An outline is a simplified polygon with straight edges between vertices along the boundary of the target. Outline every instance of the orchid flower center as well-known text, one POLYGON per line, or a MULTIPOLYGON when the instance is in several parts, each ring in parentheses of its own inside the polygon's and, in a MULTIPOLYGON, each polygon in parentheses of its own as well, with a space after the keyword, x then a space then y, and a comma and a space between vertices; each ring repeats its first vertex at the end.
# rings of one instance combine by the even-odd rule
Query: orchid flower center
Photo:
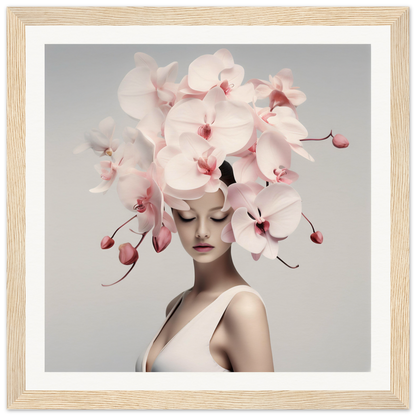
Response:
POLYGON ((210 165, 208 162, 209 161, 205 158, 202 157, 198 159, 197 166, 199 172, 206 175, 212 175, 214 171, 216 168, 216 161, 210 165))
POLYGON ((147 208, 147 204, 145 200, 137 199, 137 204, 132 208, 140 213, 141 213, 145 212, 147 208))
POLYGON ((265 234, 268 230, 270 227, 270 223, 266 220, 264 218, 260 217, 257 221, 255 225, 255 230, 256 234, 261 235, 265 234))
POLYGON ((248 150, 253 153, 256 153, 257 143, 257 142, 253 144, 248 150))
POLYGON ((285 168, 281 169, 280 171, 276 169, 273 170, 274 175, 276 175, 276 181, 279 182, 280 182, 280 178, 285 175, 287 175, 287 169, 285 168))
POLYGON ((231 91, 234 86, 233 84, 229 84, 227 79, 220 84, 220 88, 224 91, 225 95, 228 95, 231 91))
POLYGON ((200 136, 207 140, 212 136, 212 132, 211 125, 207 123, 206 124, 199 127, 197 132, 199 136, 200 136))
POLYGON ((282 91, 274 90, 270 95, 270 99, 269 106, 271 111, 277 106, 284 106, 290 104, 290 101, 282 91))
POLYGON ((112 156, 113 152, 111 148, 107 148, 105 152, 105 154, 109 155, 107 156, 112 156))

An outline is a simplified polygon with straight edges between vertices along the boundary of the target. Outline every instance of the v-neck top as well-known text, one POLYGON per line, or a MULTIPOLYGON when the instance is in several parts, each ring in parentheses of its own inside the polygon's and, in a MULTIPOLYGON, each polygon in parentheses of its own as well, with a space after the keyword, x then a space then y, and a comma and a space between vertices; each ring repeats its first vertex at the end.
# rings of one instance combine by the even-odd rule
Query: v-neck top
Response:
MULTIPOLYGON (((237 285, 225 291, 199 313, 166 343, 154 361, 150 372, 229 372, 229 370, 222 367, 215 361, 210 352, 209 345, 214 332, 233 297, 239 292, 246 291, 254 293, 264 302, 259 293, 254 289, 246 285, 237 285)), ((187 291, 185 291, 172 308, 161 327, 148 346, 143 355, 140 355, 136 363, 136 372, 146 372, 146 365, 149 352, 154 342, 170 318, 182 302, 187 291)))

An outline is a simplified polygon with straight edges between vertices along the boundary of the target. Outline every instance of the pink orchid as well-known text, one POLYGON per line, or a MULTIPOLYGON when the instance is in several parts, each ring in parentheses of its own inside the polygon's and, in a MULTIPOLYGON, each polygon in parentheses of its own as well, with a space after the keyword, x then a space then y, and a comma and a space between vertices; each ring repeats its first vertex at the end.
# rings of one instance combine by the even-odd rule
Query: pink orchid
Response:
POLYGON ((122 203, 124 204, 126 208, 132 211, 137 212, 137 216, 139 224, 139 233, 144 233, 150 231, 153 227, 153 235, 158 235, 161 229, 162 223, 164 204, 163 195, 151 173, 153 168, 152 165, 148 172, 144 173, 134 169, 130 169, 129 173, 120 177, 118 185, 118 194, 122 203))
POLYGON ((107 249, 111 248, 114 244, 115 242, 111 237, 107 236, 106 236, 102 239, 101 244, 101 248, 103 249, 107 249))
POLYGON ((189 67, 189 75, 181 84, 179 91, 186 94, 195 95, 195 92, 206 92, 215 87, 219 87, 223 90, 226 97, 235 100, 240 100, 247 103, 252 101, 254 94, 254 86, 250 83, 241 86, 244 76, 244 69, 241 65, 234 64, 234 60, 230 52, 226 49, 220 49, 212 55, 203 55, 194 60, 189 67))
POLYGON ((271 113, 268 108, 257 108, 254 104, 254 109, 253 114, 255 122, 255 126, 262 132, 267 131, 276 131, 282 133, 292 150, 309 160, 314 161, 313 157, 303 148, 302 141, 308 134, 306 128, 297 120, 294 111, 287 107, 276 107, 271 113))
POLYGON ((165 123, 165 133, 166 143, 171 146, 179 146, 179 136, 183 133, 187 132, 196 133, 208 142, 212 146, 218 148, 224 148, 227 154, 231 154, 239 151, 244 148, 251 139, 254 125, 253 116, 248 105, 239 101, 226 100, 225 95, 221 88, 217 87, 211 89, 202 101, 197 99, 184 99, 174 106, 167 115, 165 123))
POLYGON ((118 94, 120 105, 125 112, 132 117, 137 119, 141 119, 151 110, 163 104, 173 105, 175 101, 178 84, 174 84, 178 68, 178 63, 174 62, 164 67, 159 68, 156 62, 153 58, 146 54, 140 52, 135 54, 135 59, 136 67, 127 74, 122 81, 118 90, 118 94))
POLYGON ((333 138, 332 141, 333 145, 338 148, 345 148, 349 146, 349 142, 347 138, 344 136, 340 134, 336 134, 333 138))
POLYGON ((170 243, 171 242, 172 234, 170 230, 165 226, 162 226, 160 232, 157 236, 153 236, 152 240, 153 246, 156 252, 159 253, 166 249, 170 243))
POLYGON ((257 163, 260 170, 268 182, 274 183, 279 182, 290 184, 298 179, 298 174, 290 170, 289 170, 291 163, 291 148, 283 135, 276 131, 266 131, 261 136, 258 141, 256 152, 257 156, 257 163))
POLYGON ((95 153, 99 156, 103 156, 105 155, 112 156, 113 152, 117 150, 118 146, 118 140, 113 140, 113 137, 115 129, 115 123, 113 117, 107 117, 100 122, 98 129, 93 129, 85 133, 86 142, 79 145, 73 151, 74 154, 77 154, 91 147, 95 153))
POLYGON ((136 263, 139 257, 138 250, 129 243, 124 243, 119 246, 119 259, 122 264, 126 265, 130 265, 136 263))
POLYGON ((285 68, 273 77, 269 75, 269 82, 257 79, 253 79, 247 82, 253 83, 255 90, 255 94, 258 99, 262 99, 268 97, 270 102, 269 105, 271 112, 276 107, 286 106, 292 109, 297 117, 296 106, 302 104, 306 99, 306 95, 297 89, 299 87, 292 87, 293 83, 293 75, 291 69, 285 68))
POLYGON ((206 192, 215 192, 219 189, 221 172, 219 168, 225 158, 225 150, 221 148, 216 148, 210 145, 206 140, 194 133, 183 133, 179 139, 179 147, 173 146, 168 146, 161 150, 159 159, 161 164, 165 169, 165 178, 170 190, 170 194, 178 198, 185 198, 190 196, 192 200, 200 197, 206 192))
MULTIPOLYGON (((278 242, 292 233, 298 225, 301 217, 301 200, 299 194, 291 187, 283 183, 274 183, 257 193, 256 188, 245 184, 231 184, 228 196, 232 207, 235 211, 231 220, 233 236, 238 244, 252 253, 254 258, 258 259, 261 254, 270 259, 276 258, 278 253, 278 242)), ((229 227, 223 230, 222 239, 231 239, 229 227)))

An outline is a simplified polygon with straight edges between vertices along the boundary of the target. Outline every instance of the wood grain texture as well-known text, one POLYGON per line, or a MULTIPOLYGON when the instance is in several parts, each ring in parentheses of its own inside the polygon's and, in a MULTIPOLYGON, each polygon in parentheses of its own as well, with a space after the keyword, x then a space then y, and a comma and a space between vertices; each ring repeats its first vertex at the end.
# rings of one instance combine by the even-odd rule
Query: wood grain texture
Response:
POLYGON ((7 378, 8 385, 7 400, 9 406, 21 395, 25 388, 25 273, 25 206, 26 202, 25 183, 25 61, 25 34, 24 23, 8 10, 7 15, 7 153, 7 287, 7 378))
POLYGON ((341 8, 333 7, 204 7, 195 8, 181 7, 62 7, 28 7, 26 8, 9 8, 17 17, 28 25, 169 25, 222 25, 226 26, 245 25, 326 25, 334 26, 349 25, 391 25, 408 9, 404 7, 345 7, 341 8))
POLYGON ((8 408, 13 409, 404 409, 409 408, 409 9, 405 7, 351 8, 286 7, 196 8, 95 8, 91 7, 77 8, 7 8, 7 159, 7 215, 8 223, 7 300, 8 408), (350 25, 389 25, 391 30, 391 298, 391 391, 121 391, 25 391, 25 29, 26 25, 254 25, 328 25, 335 26, 350 25))
POLYGON ((408 10, 391 26, 391 370, 391 390, 408 408, 409 404, 409 345, 410 341, 409 310, 409 193, 409 31, 409 12, 408 10))

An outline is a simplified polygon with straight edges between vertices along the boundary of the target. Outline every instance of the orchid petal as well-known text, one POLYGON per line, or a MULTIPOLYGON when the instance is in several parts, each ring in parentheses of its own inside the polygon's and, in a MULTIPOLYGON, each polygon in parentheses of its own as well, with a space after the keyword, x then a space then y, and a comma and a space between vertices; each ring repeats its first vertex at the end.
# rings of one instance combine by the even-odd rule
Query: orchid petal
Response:
POLYGON ((261 84, 257 86, 255 90, 255 94, 258 99, 263 99, 269 97, 270 93, 273 91, 269 86, 264 84, 261 84))
POLYGON ((144 233, 150 231, 154 225, 154 214, 151 206, 149 206, 147 210, 143 213, 137 213, 138 225, 138 230, 140 233, 144 233))
POLYGON ((172 63, 164 67, 162 67, 158 68, 156 72, 157 76, 157 85, 158 87, 162 87, 165 83, 166 82, 174 82, 176 78, 178 70, 178 62, 172 62, 172 63))
POLYGON ((237 182, 242 183, 249 181, 255 182, 258 177, 259 170, 257 164, 256 155, 252 153, 247 156, 239 159, 233 164, 234 173, 237 182))
POLYGON ((104 135, 106 137, 111 141, 112 138, 114 134, 115 128, 115 122, 113 118, 112 117, 108 117, 104 119, 99 123, 99 129, 104 135))
POLYGON ((244 248, 249 251, 253 253, 260 253, 264 248, 266 244, 266 239, 255 232, 255 227, 256 221, 252 220, 248 215, 246 207, 239 207, 234 213, 231 220, 233 232, 237 243, 244 248))
POLYGON ((315 161, 313 157, 304 149, 302 145, 295 144, 289 143, 292 150, 294 151, 308 160, 313 162, 315 161))
POLYGON ((125 142, 129 142, 134 143, 138 135, 138 130, 135 128, 130 127, 126 127, 123 131, 123 137, 125 141, 125 142))
POLYGON ((258 261, 261 256, 261 253, 251 253, 252 257, 255 261, 258 261))
POLYGON ((288 68, 284 68, 276 74, 275 78, 277 77, 281 80, 283 85, 283 89, 289 89, 293 84, 293 76, 292 71, 288 68))
POLYGON ((231 68, 234 64, 234 60, 230 51, 224 48, 223 48, 214 53, 214 56, 220 59, 225 69, 226 68, 231 68))
POLYGON ((157 156, 157 160, 161 167, 165 168, 168 162, 174 157, 182 153, 181 149, 179 147, 173 146, 166 146, 158 152, 157 156))
POLYGON ((179 154, 170 160, 166 166, 165 173, 166 183, 171 187, 180 190, 197 189, 206 184, 210 180, 210 176, 202 174, 198 171, 197 163, 188 159, 184 154, 179 154))
POLYGON ((82 152, 89 148, 91 148, 91 144, 87 142, 84 142, 79 145, 73 150, 73 154, 77 154, 82 152))
POLYGON ((274 259, 277 257, 278 253, 278 243, 280 239, 276 238, 269 234, 269 232, 266 232, 265 235, 266 244, 264 249, 261 254, 270 259, 274 259))
POLYGON ((220 181, 220 184, 219 189, 223 192, 224 198, 224 203, 222 208, 221 211, 224 212, 228 211, 231 207, 231 205, 228 198, 228 188, 226 184, 224 182, 220 181))
POLYGON ((229 84, 234 84, 234 88, 238 88, 241 84, 244 78, 244 68, 240 65, 234 65, 233 67, 226 69, 223 70, 220 75, 220 80, 223 81, 228 80, 229 84))
POLYGON ((286 237, 294 231, 298 225, 301 217, 301 199, 298 193, 293 188, 286 184, 280 183, 276 183, 270 185, 261 191, 257 196, 254 203, 260 208, 262 218, 265 218, 270 224, 269 233, 274 237, 279 238, 286 237))
POLYGON ((118 184, 118 194, 121 201, 125 206, 128 210, 134 211, 133 207, 137 204, 137 199, 142 199, 147 197, 147 190, 150 186, 150 182, 145 178, 141 172, 135 170, 135 173, 127 174, 129 175, 120 176, 118 184))
POLYGON ((165 211, 163 213, 163 222, 166 227, 172 232, 177 232, 176 224, 175 223, 172 217, 165 211))
POLYGON ((237 88, 233 88, 229 94, 229 98, 235 100, 239 100, 248 103, 252 102, 254 99, 255 92, 254 88, 252 84, 247 84, 240 86, 237 88))
POLYGON ((189 205, 183 200, 172 196, 167 194, 164 191, 164 200, 167 205, 174 209, 185 211, 190 209, 189 205))
POLYGON ((282 166, 289 169, 291 162, 291 148, 286 141, 284 136, 280 133, 272 131, 265 132, 259 139, 256 151, 258 167, 265 176, 270 180, 275 180, 276 176, 273 170, 278 169, 282 166))
POLYGON ((216 120, 212 126, 213 134, 209 143, 215 147, 222 147, 226 150, 227 154, 241 150, 251 138, 253 130, 254 123, 252 115, 246 104, 235 101, 222 101, 217 104, 215 108, 216 112, 216 120))
POLYGON ((222 101, 226 101, 226 97, 224 91, 219 87, 215 87, 210 90, 206 95, 203 100, 205 107, 207 115, 205 122, 210 124, 214 122, 215 118, 215 105, 220 102, 222 101))
POLYGON ((113 175, 112 173, 111 179, 107 180, 103 180, 98 186, 89 190, 92 193, 102 193, 100 192, 106 193, 111 186, 115 179, 116 175, 115 172, 113 175))
POLYGON ((259 214, 257 209, 254 203, 256 196, 255 192, 246 184, 239 183, 235 183, 228 187, 228 198, 230 203, 234 210, 238 209, 240 207, 245 207, 248 211, 254 218, 258 218, 259 214))
POLYGON ((110 147, 110 144, 108 138, 100 131, 96 129, 93 129, 85 133, 85 138, 86 140, 94 151, 99 151, 103 152, 110 147))
POLYGON ((204 152, 208 151, 213 148, 207 141, 200 136, 195 133, 183 133, 179 138, 179 144, 181 151, 192 159, 197 160, 202 156, 204 152))
POLYGON ((156 89, 151 80, 150 68, 142 66, 143 67, 137 67, 129 72, 127 74, 121 82, 118 91, 118 96, 121 108, 129 115, 134 118, 139 119, 143 118, 148 112, 158 105, 159 100, 156 89))
POLYGON ((301 104, 306 101, 306 96, 303 92, 296 89, 291 89, 285 92, 285 93, 287 97, 293 105, 297 106, 301 104))
POLYGON ((138 135, 134 143, 135 148, 138 153, 138 158, 137 163, 142 170, 146 171, 154 160, 155 144, 151 141, 138 129, 138 135))
POLYGON ((150 72, 155 72, 158 68, 158 66, 156 62, 152 56, 151 58, 151 56, 141 52, 137 52, 134 56, 136 67, 141 67, 143 66, 149 68, 150 72))
POLYGON ((205 186, 205 191, 208 193, 212 193, 218 191, 220 186, 221 181, 218 179, 214 179, 211 175, 211 177, 205 186))
POLYGON ((186 99, 188 100, 183 100, 174 106, 167 115, 165 123, 165 137, 167 145, 179 145, 179 136, 184 132, 192 132, 197 133, 199 127, 205 123, 204 118, 206 114, 205 106, 202 101, 195 99, 186 99))
POLYGON ((189 65, 188 80, 189 87, 197 91, 207 91, 217 84, 218 80, 218 76, 220 72, 224 69, 224 65, 220 58, 213 55, 202 55, 196 59, 189 65))
POLYGON ((227 243, 232 243, 236 241, 234 235, 233 228, 232 230, 231 222, 230 222, 226 224, 226 225, 223 229, 221 235, 222 242, 223 241, 227 243))

